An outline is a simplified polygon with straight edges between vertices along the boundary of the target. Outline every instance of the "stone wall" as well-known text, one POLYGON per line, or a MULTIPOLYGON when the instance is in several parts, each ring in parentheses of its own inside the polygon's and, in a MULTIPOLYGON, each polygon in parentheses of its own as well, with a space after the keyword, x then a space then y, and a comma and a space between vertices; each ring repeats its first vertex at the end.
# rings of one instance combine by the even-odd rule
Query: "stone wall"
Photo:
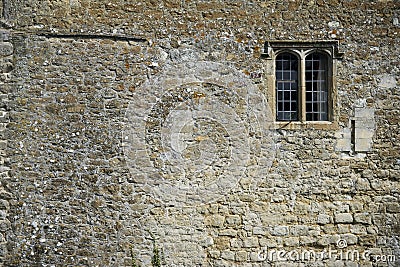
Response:
POLYGON ((0 258, 2 266, 136 266, 151 266, 156 246, 164 266, 398 266, 400 262, 399 179, 400 175, 399 138, 399 54, 400 14, 398 1, 151 1, 28 1, 4 0, 0 34, 1 80, 1 168, 0 258), (343 57, 337 64, 336 82, 339 123, 339 129, 275 129, 268 104, 266 71, 267 65, 262 55, 266 40, 338 40, 343 57), (317 256, 313 259, 295 258, 300 253, 313 251, 317 256), (359 259, 342 256, 348 252, 361 254, 359 259), (278 250, 289 252, 277 259, 278 250), (382 258, 362 254, 366 252, 382 258))
POLYGON ((9 248, 10 249, 8 241, 12 238, 13 234, 10 218, 11 220, 12 213, 10 209, 13 202, 13 190, 7 182, 10 178, 9 173, 9 156, 7 152, 8 140, 9 136, 7 130, 9 119, 9 102, 8 93, 10 92, 11 82, 10 84, 11 77, 11 73, 14 67, 13 46, 10 36, 11 32, 8 28, 6 23, 3 23, 2 28, 0 28, 0 101, 1 105, 0 110, 0 160, 1 164, 0 171, 1 182, 0 187, 0 198, 1 202, 0 213, 0 262, 3 262, 5 258, 10 254, 9 248))

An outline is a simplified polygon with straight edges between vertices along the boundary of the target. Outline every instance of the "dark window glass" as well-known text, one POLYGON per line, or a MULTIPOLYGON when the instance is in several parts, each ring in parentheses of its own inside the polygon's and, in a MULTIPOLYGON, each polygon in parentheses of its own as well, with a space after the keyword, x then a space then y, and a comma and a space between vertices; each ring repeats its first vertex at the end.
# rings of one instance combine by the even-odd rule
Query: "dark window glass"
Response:
POLYGON ((283 53, 278 55, 276 59, 276 94, 278 98, 277 107, 277 120, 281 121, 285 121, 298 120, 298 65, 298 58, 294 55, 290 53, 283 53))
POLYGON ((305 61, 306 68, 305 72, 306 84, 306 121, 323 121, 328 120, 328 90, 327 86, 328 64, 328 59, 326 55, 317 52, 311 54, 306 57, 305 61))

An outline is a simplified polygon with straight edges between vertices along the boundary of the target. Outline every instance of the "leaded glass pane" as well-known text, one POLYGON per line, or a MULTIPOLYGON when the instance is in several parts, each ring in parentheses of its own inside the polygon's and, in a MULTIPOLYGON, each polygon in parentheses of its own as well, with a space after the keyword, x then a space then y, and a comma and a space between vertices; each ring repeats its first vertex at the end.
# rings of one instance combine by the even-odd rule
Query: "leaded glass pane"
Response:
POLYGON ((277 102, 277 120, 283 121, 287 121, 298 120, 298 65, 298 60, 296 56, 290 53, 283 53, 278 55, 276 59, 276 93, 278 101, 277 102))
POLYGON ((306 84, 306 121, 324 121, 328 120, 328 87, 327 89, 328 60, 326 55, 319 53, 312 53, 306 57, 306 63, 305 61, 306 68, 305 72, 306 84))

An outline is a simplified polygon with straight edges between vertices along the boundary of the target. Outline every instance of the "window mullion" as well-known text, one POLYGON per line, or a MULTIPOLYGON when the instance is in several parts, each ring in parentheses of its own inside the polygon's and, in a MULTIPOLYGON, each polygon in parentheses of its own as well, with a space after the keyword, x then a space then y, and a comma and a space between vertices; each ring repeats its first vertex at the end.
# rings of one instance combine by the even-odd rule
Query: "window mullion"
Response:
POLYGON ((299 79, 300 83, 299 102, 298 109, 299 107, 299 119, 301 122, 305 122, 306 120, 306 88, 305 69, 306 68, 305 61, 305 57, 302 55, 300 62, 299 79))

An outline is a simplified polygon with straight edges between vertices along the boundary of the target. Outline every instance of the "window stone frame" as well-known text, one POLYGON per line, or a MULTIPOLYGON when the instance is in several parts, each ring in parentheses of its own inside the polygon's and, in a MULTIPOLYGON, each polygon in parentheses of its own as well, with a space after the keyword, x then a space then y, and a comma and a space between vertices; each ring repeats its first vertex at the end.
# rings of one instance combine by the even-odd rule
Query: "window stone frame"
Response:
POLYGON ((264 52, 261 56, 264 60, 266 85, 266 94, 268 98, 268 102, 271 108, 276 127, 286 129, 303 129, 307 128, 322 129, 338 129, 338 111, 336 78, 337 74, 337 61, 343 58, 343 53, 339 52, 339 42, 335 40, 301 41, 285 40, 270 40, 265 43, 264 52), (299 104, 299 120, 295 121, 277 121, 276 118, 276 78, 275 76, 276 56, 284 52, 294 53, 299 59, 299 104), (328 109, 328 121, 306 121, 306 107, 305 103, 306 95, 305 72, 305 60, 307 56, 314 52, 325 53, 328 57, 328 92, 329 96, 328 109))

